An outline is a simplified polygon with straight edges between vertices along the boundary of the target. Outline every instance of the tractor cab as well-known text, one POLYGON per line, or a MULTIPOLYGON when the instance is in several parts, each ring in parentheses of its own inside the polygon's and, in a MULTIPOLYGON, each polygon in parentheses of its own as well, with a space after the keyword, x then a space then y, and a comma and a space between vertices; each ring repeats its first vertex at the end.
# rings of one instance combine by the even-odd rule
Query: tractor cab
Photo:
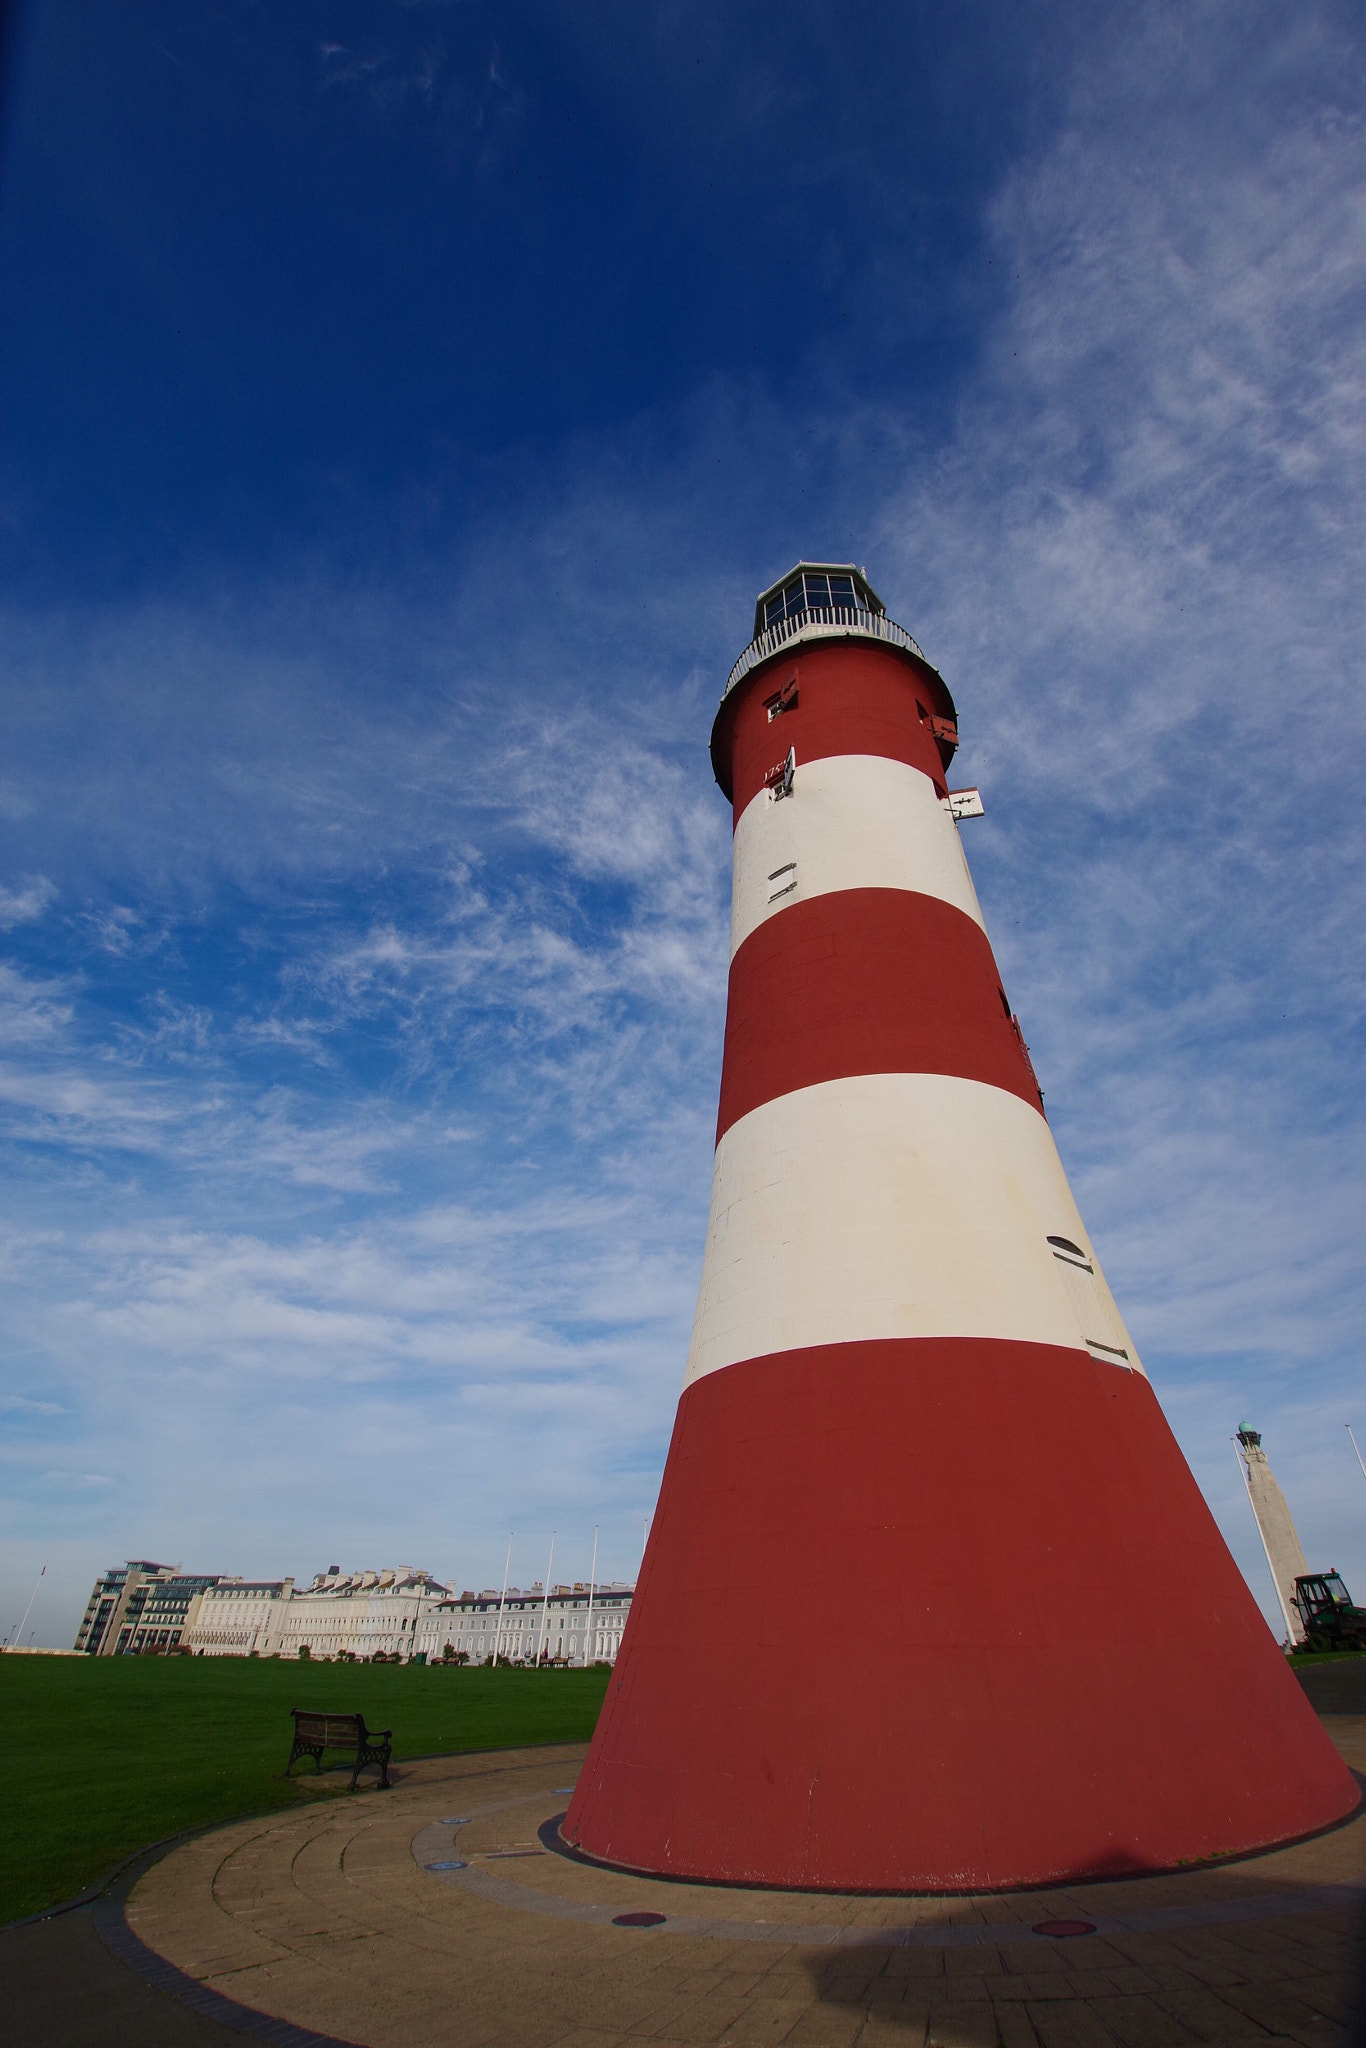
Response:
POLYGON ((1366 1650, 1366 1611, 1354 1606, 1340 1574, 1333 1570, 1326 1573, 1303 1575, 1296 1578, 1294 1600, 1306 1630, 1306 1647, 1312 1650, 1366 1650))

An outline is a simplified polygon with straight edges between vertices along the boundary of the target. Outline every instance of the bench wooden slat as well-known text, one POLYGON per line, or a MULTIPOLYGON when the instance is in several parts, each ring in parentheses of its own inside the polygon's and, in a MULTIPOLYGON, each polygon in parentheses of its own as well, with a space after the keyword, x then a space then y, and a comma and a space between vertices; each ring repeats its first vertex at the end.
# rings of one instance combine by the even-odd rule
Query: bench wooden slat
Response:
POLYGON ((308 1740, 322 1740, 330 1744, 351 1745, 361 1738, 363 1723, 357 1715, 342 1716, 295 1712, 296 1733, 308 1740))
POLYGON ((354 1759, 350 1789, 355 1790, 360 1770, 371 1764, 377 1765, 381 1772, 381 1789, 389 1788, 388 1765, 391 1753, 392 1731, 369 1731, 361 1714, 342 1715, 323 1711, 293 1709, 295 1734, 285 1775, 300 1756, 312 1756, 316 1774, 323 1770, 323 1753, 330 1748, 348 1751, 354 1759))

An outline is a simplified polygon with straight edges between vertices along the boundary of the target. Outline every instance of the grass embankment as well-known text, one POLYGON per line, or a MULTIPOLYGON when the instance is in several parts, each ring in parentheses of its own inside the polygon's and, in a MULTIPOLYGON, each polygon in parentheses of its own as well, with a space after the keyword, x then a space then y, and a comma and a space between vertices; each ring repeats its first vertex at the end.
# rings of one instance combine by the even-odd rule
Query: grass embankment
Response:
POLYGON ((123 1857, 149 1843, 187 1829, 292 1804, 304 1795, 282 1776, 293 1733, 288 1709, 297 1706, 363 1713, 369 1727, 394 1729, 394 1757, 589 1739, 609 1676, 605 1670, 527 1670, 316 1664, 235 1659, 71 1659, 0 1656, 0 1719, 6 1758, 4 1795, 0 1798, 0 1924, 70 1897, 123 1857))

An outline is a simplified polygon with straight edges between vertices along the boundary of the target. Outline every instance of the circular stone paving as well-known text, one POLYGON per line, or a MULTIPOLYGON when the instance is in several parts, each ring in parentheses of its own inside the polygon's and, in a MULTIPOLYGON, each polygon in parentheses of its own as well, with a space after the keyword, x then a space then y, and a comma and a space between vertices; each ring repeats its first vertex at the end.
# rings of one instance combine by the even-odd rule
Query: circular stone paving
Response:
MULTIPOLYGON (((777 1892, 673 1883, 606 1871, 547 1848, 583 1750, 562 1748, 424 1760, 395 1768, 393 1791, 314 1801, 289 1813, 232 1825, 183 1844, 151 1867, 132 1889, 110 1945, 167 1991, 243 2032, 292 2048, 337 2041, 381 2048, 452 2042, 463 2048, 609 2048, 618 2043, 770 2043, 949 2048, 1181 2048, 1184 2043, 1348 2042, 1366 1904, 1366 1816, 1308 1842, 1233 1863, 1178 1874, 1005 1894, 918 1898, 777 1892)), ((1366 1718, 1337 1716, 1328 1723, 1350 1765, 1366 1765, 1366 1718)))

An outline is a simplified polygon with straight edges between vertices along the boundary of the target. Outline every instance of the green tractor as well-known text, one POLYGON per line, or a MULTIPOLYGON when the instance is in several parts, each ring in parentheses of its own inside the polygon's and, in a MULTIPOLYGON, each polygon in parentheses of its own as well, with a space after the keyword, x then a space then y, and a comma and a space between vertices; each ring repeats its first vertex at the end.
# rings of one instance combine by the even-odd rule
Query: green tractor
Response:
POLYGON ((1299 1612, 1306 1632, 1305 1649, 1316 1652, 1333 1651, 1366 1651, 1366 1610, 1353 1605, 1340 1575, 1335 1569, 1323 1574, 1302 1575, 1295 1579, 1294 1604, 1299 1612))

